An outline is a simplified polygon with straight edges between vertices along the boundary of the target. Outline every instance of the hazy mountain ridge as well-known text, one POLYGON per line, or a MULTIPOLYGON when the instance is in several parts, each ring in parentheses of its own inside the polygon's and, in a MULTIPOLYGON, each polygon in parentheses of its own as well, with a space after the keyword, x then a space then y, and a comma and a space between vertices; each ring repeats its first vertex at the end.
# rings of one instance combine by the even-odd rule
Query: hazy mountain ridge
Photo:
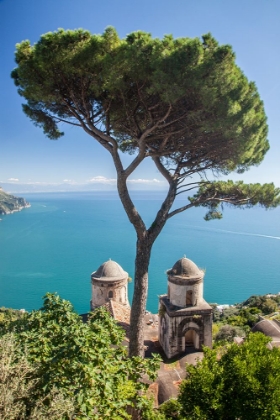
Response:
MULTIPOLYGON (((65 182, 61 183, 17 183, 10 182, 2 183, 1 184, 3 189, 9 191, 13 194, 37 193, 60 192, 84 192, 107 191, 117 191, 116 184, 112 182, 113 183, 104 183, 100 182, 92 183, 69 183, 65 182)), ((130 183, 130 190, 143 191, 149 190, 156 191, 165 191, 167 187, 164 182, 154 182, 156 183, 148 182, 130 183)))
POLYGON ((30 205, 24 198, 18 197, 12 195, 7 193, 0 187, 0 215, 6 214, 10 214, 17 211, 21 211, 23 208, 30 207, 30 205))

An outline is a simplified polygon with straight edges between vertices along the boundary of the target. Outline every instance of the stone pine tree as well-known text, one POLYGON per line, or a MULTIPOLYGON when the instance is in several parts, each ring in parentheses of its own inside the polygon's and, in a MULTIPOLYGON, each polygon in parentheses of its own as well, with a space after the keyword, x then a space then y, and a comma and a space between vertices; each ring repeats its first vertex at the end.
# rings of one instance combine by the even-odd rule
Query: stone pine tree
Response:
POLYGON ((109 26, 102 35, 94 35, 84 30, 61 30, 43 35, 33 47, 28 40, 17 45, 16 58, 17 67, 11 73, 20 95, 26 100, 23 106, 24 113, 51 139, 57 139, 64 134, 59 129, 61 123, 78 126, 109 152, 116 168, 118 193, 125 211, 137 234, 134 286, 134 293, 131 312, 131 326, 130 355, 143 355, 143 325, 148 285, 148 270, 152 246, 168 219, 179 213, 192 207, 204 206, 207 210, 206 219, 221 218, 220 205, 224 203, 235 206, 251 207, 258 204, 266 208, 274 207, 280 203, 280 191, 271 184, 260 185, 217 181, 209 181, 210 175, 227 174, 232 171, 242 172, 261 162, 269 147, 267 136, 267 124, 263 105, 254 83, 250 83, 235 63, 235 56, 230 45, 221 45, 209 34, 200 38, 173 38, 170 34, 161 39, 153 39, 150 34, 139 31, 130 34, 124 39, 120 39, 114 29, 109 26), (131 199, 127 186, 127 179, 141 163, 149 157, 168 184, 168 191, 150 227, 146 226, 131 199), (183 206, 171 209, 177 195, 192 189, 194 193, 183 206), (122 162, 122 152, 131 154, 131 163, 125 168, 122 162))

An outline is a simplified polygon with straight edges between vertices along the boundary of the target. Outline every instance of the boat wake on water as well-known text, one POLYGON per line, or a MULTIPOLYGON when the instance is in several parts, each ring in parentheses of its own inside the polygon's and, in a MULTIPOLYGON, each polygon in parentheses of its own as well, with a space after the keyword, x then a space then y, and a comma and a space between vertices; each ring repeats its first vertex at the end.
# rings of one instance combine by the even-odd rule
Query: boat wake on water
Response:
POLYGON ((198 226, 193 226, 189 225, 193 228, 195 228, 201 230, 205 230, 220 233, 226 233, 239 235, 250 236, 260 237, 272 239, 280 240, 280 237, 278 236, 267 235, 255 233, 243 232, 234 231, 221 229, 215 228, 205 228, 198 226))

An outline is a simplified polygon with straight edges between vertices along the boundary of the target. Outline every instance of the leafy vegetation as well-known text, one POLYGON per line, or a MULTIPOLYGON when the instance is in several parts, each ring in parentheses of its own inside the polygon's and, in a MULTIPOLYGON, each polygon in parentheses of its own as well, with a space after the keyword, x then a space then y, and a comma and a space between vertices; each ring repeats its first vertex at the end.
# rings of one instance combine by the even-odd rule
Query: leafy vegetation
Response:
MULTIPOLYGON (((160 361, 155 358, 146 361, 138 357, 128 358, 126 348, 120 344, 124 337, 123 330, 117 326, 115 322, 104 308, 97 309, 91 314, 87 323, 83 323, 81 317, 74 312, 71 303, 64 300, 53 294, 47 294, 44 299, 44 304, 41 310, 28 313, 18 319, 7 321, 2 329, 2 351, 5 352, 5 344, 11 336, 10 346, 12 353, 18 357, 12 357, 8 370, 17 372, 16 376, 11 375, 2 385, 7 392, 16 393, 15 382, 22 374, 24 386, 19 400, 21 405, 25 402, 26 417, 14 417, 19 419, 24 418, 33 418, 32 414, 39 404, 42 409, 48 409, 51 401, 57 401, 58 405, 65 408, 64 415, 60 414, 57 419, 69 418, 72 406, 75 419, 129 419, 128 409, 134 409, 141 413, 142 418, 152 419, 151 405, 145 394, 146 385, 142 380, 145 374, 154 379, 160 361), (18 369, 18 364, 22 367, 23 373, 18 369), (67 404, 59 404, 65 400, 67 404)), ((5 408, 2 404, 2 414, 5 408)))
POLYGON ((227 342, 232 342, 234 337, 237 336, 245 337, 250 333, 251 329, 259 320, 259 316, 266 316, 270 314, 274 314, 273 318, 277 319, 279 315, 278 311, 280 306, 280 295, 267 294, 269 295, 254 295, 242 303, 227 307, 221 310, 217 310, 217 305, 212 305, 213 309, 213 337, 216 345, 221 345, 227 342))
POLYGON ((187 365, 187 378, 182 383, 178 399, 171 399, 160 406, 158 410, 154 410, 146 392, 147 386, 143 381, 144 377, 155 378, 159 363, 158 359, 144 360, 138 357, 128 358, 126 348, 121 345, 124 334, 104 308, 99 308, 91 314, 87 323, 83 323, 81 317, 74 312, 71 303, 53 294, 46 294, 41 310, 28 313, 4 308, 0 308, 0 418, 7 420, 36 419, 47 418, 51 420, 74 419, 130 419, 133 415, 142 420, 196 419, 200 420, 275 419, 280 416, 280 350, 267 348, 268 338, 259 333, 249 334, 250 325, 256 321, 259 314, 273 303, 273 309, 280 304, 280 295, 252 296, 244 302, 220 311, 215 310, 216 345, 214 350, 204 348, 204 359, 195 366, 187 365), (232 342, 236 335, 247 336, 245 341, 240 347, 232 342))
POLYGON ((271 340, 260 333, 250 333, 242 345, 238 345, 234 343, 229 343, 225 346, 214 349, 204 348, 204 358, 195 365, 186 365, 187 377, 181 384, 178 398, 167 401, 160 406, 159 411, 164 414, 165 419, 188 420, 268 420, 280 418, 280 352, 278 348, 269 349, 267 343, 271 340))
POLYGON ((238 327, 235 327, 231 325, 222 325, 215 337, 215 342, 219 344, 220 345, 228 342, 229 343, 233 342, 235 337, 239 336, 242 337, 246 336, 246 335, 245 331, 238 327))
POLYGON ((277 419, 280 415, 280 352, 278 348, 268 349, 267 344, 270 339, 259 333, 251 334, 242 345, 231 344, 221 354, 221 350, 204 349, 204 358, 195 366, 187 365, 187 379, 182 382, 177 403, 172 407, 177 409, 170 418, 196 420, 245 420, 277 419))
POLYGON ((173 398, 172 398, 161 404, 161 406, 159 408, 159 412, 163 415, 165 420, 179 419, 181 418, 179 414, 181 409, 181 406, 177 399, 173 398))
POLYGON ((18 420, 25 419, 34 420, 43 419, 56 420, 66 418, 72 418, 74 411, 74 407, 72 401, 64 396, 62 392, 52 388, 49 392, 42 395, 38 394, 39 377, 38 366, 29 362, 27 352, 23 352, 20 345, 16 340, 14 334, 6 334, 0 340, 0 418, 4 420, 18 420))
POLYGON ((243 306, 246 306, 251 309, 256 308, 261 312, 266 315, 271 313, 277 310, 277 309, 280 304, 280 295, 267 295, 261 296, 253 295, 247 300, 243 303, 243 306))
POLYGON ((1 307, 0 310, 0 330, 2 333, 2 335, 5 330, 5 328, 8 328, 9 324, 13 321, 15 321, 23 318, 27 315, 26 314, 25 310, 17 310, 9 308, 1 307))

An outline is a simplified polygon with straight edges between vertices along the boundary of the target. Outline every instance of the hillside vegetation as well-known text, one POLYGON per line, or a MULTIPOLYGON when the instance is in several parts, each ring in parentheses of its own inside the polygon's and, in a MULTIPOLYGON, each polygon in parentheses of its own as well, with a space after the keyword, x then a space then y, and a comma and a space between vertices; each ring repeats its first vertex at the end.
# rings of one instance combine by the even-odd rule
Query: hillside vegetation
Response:
POLYGON ((129 358, 125 347, 121 344, 124 337, 124 331, 118 327, 105 308, 96 309, 90 316, 87 323, 83 323, 82 318, 74 312, 71 303, 54 294, 46 294, 42 309, 28 313, 19 311, 0 309, 0 418, 7 420, 35 419, 70 420, 130 419, 132 412, 138 413, 142 419, 151 420, 155 419, 149 399, 145 396, 148 385, 139 380, 144 377, 154 380, 159 366, 159 357, 147 360, 137 357, 129 358))
POLYGON ((236 336, 246 337, 254 326, 260 319, 260 317, 270 319, 280 320, 280 294, 269 294, 265 295, 253 295, 243 302, 238 304, 229 306, 219 310, 217 305, 212 305, 213 309, 213 336, 215 345, 220 345, 227 342, 232 342, 236 336))
POLYGON ((159 358, 144 359, 138 357, 128 358, 127 349, 121 344, 125 334, 103 307, 92 312, 87 323, 83 323, 82 318, 74 312, 71 304, 54 294, 46 294, 42 309, 30 313, 0 307, 0 418, 7 420, 36 419, 63 420, 109 419, 166 420, 231 420, 280 419, 280 348, 268 349, 270 338, 258 333, 250 333, 251 327, 259 320, 259 316, 277 317, 280 301, 280 295, 252 296, 244 302, 221 309, 214 308, 214 349, 204 348, 204 358, 195 366, 186 364, 187 378, 181 381, 178 399, 171 399, 155 410, 147 396, 148 380, 154 381, 159 367, 159 358), (232 341, 237 334, 246 338, 241 346, 232 341))

